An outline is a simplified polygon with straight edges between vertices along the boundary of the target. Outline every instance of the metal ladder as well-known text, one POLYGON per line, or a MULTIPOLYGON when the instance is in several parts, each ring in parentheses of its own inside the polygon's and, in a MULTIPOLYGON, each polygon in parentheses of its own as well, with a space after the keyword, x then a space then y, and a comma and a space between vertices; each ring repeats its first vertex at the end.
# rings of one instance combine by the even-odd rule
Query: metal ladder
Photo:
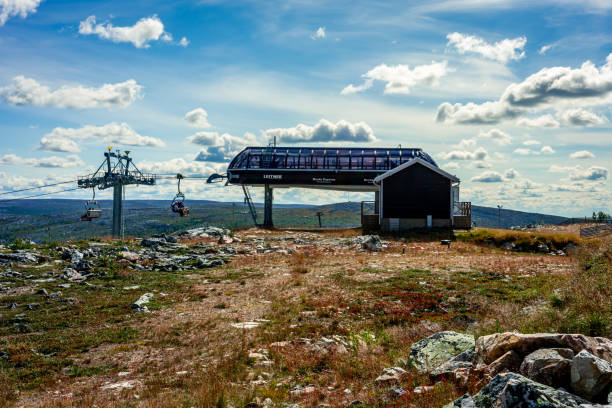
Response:
POLYGON ((255 226, 259 226, 258 222, 257 221, 257 216, 255 207, 252 201, 252 199, 249 191, 247 186, 243 185, 242 184, 242 188, 244 192, 245 197, 244 202, 248 205, 250 213, 253 219, 255 226))

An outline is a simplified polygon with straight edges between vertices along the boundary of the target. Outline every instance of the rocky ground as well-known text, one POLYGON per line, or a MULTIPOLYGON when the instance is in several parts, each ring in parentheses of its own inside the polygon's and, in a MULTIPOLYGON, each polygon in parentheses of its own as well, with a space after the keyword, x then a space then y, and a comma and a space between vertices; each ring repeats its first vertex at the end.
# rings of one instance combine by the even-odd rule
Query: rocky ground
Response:
POLYGON ((384 238, 361 236, 355 230, 320 232, 246 230, 234 232, 208 226, 172 236, 163 235, 120 242, 84 241, 61 245, 37 245, 21 242, 0 249, 0 406, 242 407, 373 406, 449 407, 596 406, 609 403, 612 380, 611 303, 611 240, 568 241, 566 237, 471 233, 447 246, 432 238, 384 238))

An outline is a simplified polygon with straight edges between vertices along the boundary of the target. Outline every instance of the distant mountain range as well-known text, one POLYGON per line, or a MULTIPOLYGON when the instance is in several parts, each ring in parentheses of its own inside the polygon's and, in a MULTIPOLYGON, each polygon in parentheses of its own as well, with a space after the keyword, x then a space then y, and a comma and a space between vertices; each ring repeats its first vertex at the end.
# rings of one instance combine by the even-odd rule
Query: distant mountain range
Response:
MULTIPOLYGON (((89 222, 82 222, 78 219, 85 209, 83 200, 45 199, 47 200, 27 200, 0 202, 0 242, 10 242, 17 238, 28 238, 36 241, 77 239, 110 236, 112 207, 112 200, 99 200, 103 213, 100 219, 89 222)), ((232 228, 241 228, 253 226, 253 222, 246 205, 241 202, 222 202, 203 200, 197 200, 186 202, 191 209, 190 217, 180 218, 170 211, 169 201, 153 200, 126 200, 124 209, 125 233, 129 236, 142 236, 162 232, 166 233, 203 225, 214 225, 232 228)), ((342 202, 320 206, 275 204, 273 217, 276 225, 280 227, 318 227, 317 212, 322 212, 322 223, 324 227, 356 227, 360 225, 360 202, 342 202)), ((501 214, 502 227, 540 223, 555 224, 562 222, 568 218, 559 216, 502 209, 501 214)), ((472 206, 472 218, 476 226, 491 227, 498 227, 498 209, 480 206, 472 206)), ((259 221, 263 221, 263 204, 256 203, 259 221)))

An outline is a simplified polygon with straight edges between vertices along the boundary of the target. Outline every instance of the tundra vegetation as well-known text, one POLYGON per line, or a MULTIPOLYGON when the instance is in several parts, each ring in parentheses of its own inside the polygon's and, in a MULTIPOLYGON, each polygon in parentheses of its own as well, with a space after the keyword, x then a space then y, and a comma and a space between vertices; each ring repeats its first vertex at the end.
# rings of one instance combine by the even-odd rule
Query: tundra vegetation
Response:
POLYGON ((359 236, 358 230, 319 232, 202 229, 176 236, 120 241, 103 240, 40 244, 17 242, 0 250, 0 406, 157 407, 326 406, 394 406, 439 407, 468 393, 475 394, 484 385, 475 380, 435 379, 410 363, 411 347, 417 341, 444 330, 479 336, 516 330, 525 333, 552 332, 612 337, 612 237, 584 240, 572 235, 479 230, 459 235, 449 248, 423 237, 383 237, 383 242, 359 236), (392 377, 392 383, 380 378, 382 373, 392 377))

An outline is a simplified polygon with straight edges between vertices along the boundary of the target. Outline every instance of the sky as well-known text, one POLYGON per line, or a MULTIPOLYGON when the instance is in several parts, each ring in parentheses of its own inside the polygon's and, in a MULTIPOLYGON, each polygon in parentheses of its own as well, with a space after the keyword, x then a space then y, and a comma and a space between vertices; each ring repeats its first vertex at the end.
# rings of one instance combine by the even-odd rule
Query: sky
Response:
MULTIPOLYGON (((612 163, 612 0, 444 0, 383 2, 366 0, 324 2, 316 0, 250 1, 106 1, 0 0, 0 192, 74 179, 98 168, 106 148, 129 150, 137 166, 146 172, 208 175, 224 171, 231 157, 248 145, 267 145, 275 135, 280 145, 333 146, 421 147, 442 167, 461 179, 461 199, 482 205, 579 217, 597 211, 611 212, 612 191, 609 180, 612 163)), ((276 203, 321 203, 372 198, 365 194, 296 189, 276 189, 276 203)), ((188 199, 241 200, 242 189, 187 179, 181 185, 188 199)), ((172 199, 176 189, 175 181, 165 180, 153 187, 127 187, 126 198, 172 199)), ((92 195, 88 190, 52 196, 85 199, 92 195)), ((254 199, 261 200, 263 192, 253 188, 254 199)), ((110 198, 112 193, 103 190, 96 198, 110 198)))

